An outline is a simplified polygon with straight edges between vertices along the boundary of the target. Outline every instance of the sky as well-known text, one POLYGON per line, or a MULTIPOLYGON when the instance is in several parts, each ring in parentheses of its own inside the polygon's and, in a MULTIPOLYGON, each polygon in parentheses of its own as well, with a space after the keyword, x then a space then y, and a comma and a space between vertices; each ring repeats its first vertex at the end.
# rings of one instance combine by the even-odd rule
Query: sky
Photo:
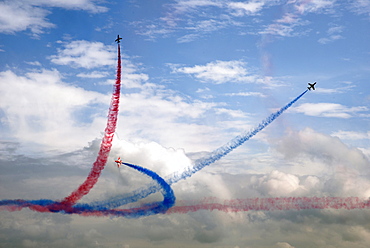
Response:
MULTIPOLYGON (((184 170, 237 136, 255 128, 267 117, 307 90, 308 83, 317 82, 315 91, 309 91, 266 128, 221 159, 171 186, 176 197, 176 206, 237 199, 284 197, 370 197, 370 87, 370 45, 370 0, 252 0, 248 1, 220 0, 95 1, 91 0, 1 0, 0 8, 0 199, 43 199, 60 200, 67 196, 85 180, 97 156, 104 132, 117 67, 117 35, 121 35, 122 81, 119 118, 108 162, 95 187, 80 202, 88 203, 128 194, 151 183, 151 179, 128 167, 115 165, 114 161, 119 155, 124 161, 152 170, 162 177, 184 170)), ((113 216, 99 217, 37 212, 26 208, 19 211, 0 210, 0 247, 201 247, 244 248, 367 247, 370 240, 369 209, 332 209, 228 211, 206 210, 160 214, 133 219, 113 216)), ((161 193, 156 193, 138 203, 161 199, 161 193)))

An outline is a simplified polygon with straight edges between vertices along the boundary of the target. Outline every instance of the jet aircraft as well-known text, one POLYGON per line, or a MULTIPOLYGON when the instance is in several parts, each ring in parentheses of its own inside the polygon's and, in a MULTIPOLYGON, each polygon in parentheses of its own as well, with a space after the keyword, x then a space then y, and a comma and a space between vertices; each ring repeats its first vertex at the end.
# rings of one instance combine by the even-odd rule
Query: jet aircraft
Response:
POLYGON ((310 83, 307 84, 310 86, 306 87, 309 89, 307 90, 312 90, 310 89, 315 90, 315 87, 314 87, 316 84, 316 82, 312 84, 310 83))
POLYGON ((122 165, 122 161, 119 156, 117 160, 115 160, 115 161, 118 168, 120 168, 120 166, 122 165))
POLYGON ((120 41, 122 38, 118 36, 120 35, 117 35, 117 40, 116 38, 115 42, 120 43, 120 41))

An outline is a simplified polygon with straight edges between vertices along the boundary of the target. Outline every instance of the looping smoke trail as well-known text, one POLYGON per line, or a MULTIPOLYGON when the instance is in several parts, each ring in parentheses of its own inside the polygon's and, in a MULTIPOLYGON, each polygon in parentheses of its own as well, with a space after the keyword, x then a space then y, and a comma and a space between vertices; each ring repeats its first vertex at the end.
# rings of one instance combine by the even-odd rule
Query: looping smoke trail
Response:
MULTIPOLYGON (((191 176, 198 171, 211 164, 215 162, 225 156, 233 150, 238 147, 261 131, 272 122, 297 101, 305 94, 306 94, 308 90, 306 90, 286 105, 276 112, 271 114, 256 127, 250 131, 242 134, 234 138, 230 141, 212 152, 207 156, 203 158, 199 159, 194 162, 194 166, 186 168, 182 173, 175 172, 165 177, 165 179, 170 185, 179 181, 187 178, 191 176)), ((156 192, 161 188, 153 184, 149 184, 146 188, 141 188, 134 191, 128 196, 124 197, 120 196, 112 198, 108 200, 91 203, 95 210, 98 210, 102 208, 108 208, 112 209, 138 200, 146 197, 156 192)))
POLYGON ((73 205, 85 195, 88 194, 93 187, 97 182, 99 177, 107 162, 110 151, 112 146, 112 142, 117 123, 119 107, 119 103, 121 83, 121 62, 120 45, 118 42, 118 51, 117 74, 116 79, 110 105, 107 124, 98 155, 88 176, 84 182, 73 192, 60 203, 60 205, 69 206, 73 205))
POLYGON ((38 200, 4 200, 0 201, 0 209, 3 208, 9 211, 19 211, 24 208, 28 208, 35 211, 42 212, 60 212, 68 214, 80 214, 84 216, 106 216, 110 215, 119 216, 123 216, 129 218, 135 218, 157 214, 164 213, 170 208, 174 206, 176 198, 172 189, 168 183, 155 172, 139 166, 127 163, 122 163, 150 177, 157 182, 162 189, 163 201, 146 204, 139 207, 124 209, 101 209, 97 211, 90 207, 89 204, 76 204, 73 206, 67 206, 62 203, 44 199, 38 200))
POLYGON ((370 203, 369 199, 362 199, 358 197, 287 197, 283 198, 254 198, 242 199, 226 200, 221 204, 216 198, 206 199, 202 201, 198 204, 194 204, 194 202, 187 203, 183 201, 184 206, 175 206, 168 210, 166 214, 177 213, 184 213, 193 212, 201 210, 207 210, 211 211, 216 210, 225 212, 258 211, 296 210, 315 209, 344 209, 348 210, 357 209, 370 209, 370 203))
POLYGON ((106 215, 110 215, 130 217, 132 218, 152 215, 161 213, 165 213, 170 208, 174 206, 176 198, 172 189, 168 183, 156 173, 145 168, 135 165, 127 163, 121 163, 149 176, 158 183, 158 184, 162 189, 163 198, 164 198, 162 202, 158 202, 147 204, 143 206, 137 208, 125 209, 106 209, 100 208, 99 210, 95 210, 94 208, 89 205, 81 204, 76 204, 75 207, 77 209, 81 209, 83 215, 97 216, 106 215))

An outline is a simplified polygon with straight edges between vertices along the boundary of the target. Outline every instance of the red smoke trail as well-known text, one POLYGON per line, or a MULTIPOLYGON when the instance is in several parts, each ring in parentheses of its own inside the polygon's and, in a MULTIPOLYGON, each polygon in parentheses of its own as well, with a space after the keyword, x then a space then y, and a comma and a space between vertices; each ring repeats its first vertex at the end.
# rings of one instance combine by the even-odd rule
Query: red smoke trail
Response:
POLYGON ((118 43, 118 54, 117 75, 115 83, 109 111, 107 124, 98 155, 88 176, 85 181, 80 185, 78 189, 73 192, 60 203, 63 206, 70 206, 74 204, 90 191, 97 182, 100 175, 105 166, 111 149, 114 133, 116 128, 119 105, 119 101, 121 82, 121 61, 120 46, 118 43))
POLYGON ((290 210, 319 209, 345 209, 349 210, 354 209, 370 209, 370 203, 369 199, 362 199, 358 197, 285 197, 283 198, 252 198, 242 199, 226 200, 221 203, 217 198, 207 198, 201 201, 201 203, 193 205, 194 202, 188 202, 182 201, 178 201, 178 204, 184 204, 184 206, 175 206, 166 211, 167 214, 176 213, 184 213, 193 212, 201 210, 216 210, 226 212, 263 211, 290 210))
MULTIPOLYGON (((362 209, 370 209, 370 200, 367 198, 351 197, 283 197, 279 198, 253 198, 226 200, 222 201, 216 198, 207 198, 197 203, 194 201, 177 201, 181 206, 176 206, 161 211, 157 211, 156 207, 159 203, 144 205, 140 207, 125 209, 108 209, 98 210, 80 209, 73 206, 62 209, 70 214, 78 214, 82 216, 112 216, 132 218, 136 218, 149 215, 162 213, 171 214, 177 213, 184 214, 204 210, 212 211, 216 210, 229 213, 252 211, 277 211, 319 209, 343 209, 347 210, 362 209)), ((0 210, 19 211, 26 207, 39 212, 54 212, 49 205, 39 205, 39 201, 31 202, 24 200, 10 200, 11 202, 7 203, 3 206, 0 206, 0 210)))

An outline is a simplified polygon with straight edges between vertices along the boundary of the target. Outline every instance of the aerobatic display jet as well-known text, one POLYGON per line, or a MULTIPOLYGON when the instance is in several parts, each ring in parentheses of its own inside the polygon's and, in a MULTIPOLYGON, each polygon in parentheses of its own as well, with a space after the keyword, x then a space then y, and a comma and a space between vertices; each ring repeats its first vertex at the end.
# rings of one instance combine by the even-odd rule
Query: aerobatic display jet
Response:
POLYGON ((120 43, 120 40, 123 39, 118 36, 120 35, 117 35, 117 40, 116 38, 115 42, 120 43))
POLYGON ((307 90, 312 90, 310 89, 315 90, 315 87, 314 87, 316 84, 316 82, 312 84, 310 83, 307 84, 310 86, 306 87, 309 89, 307 90))
POLYGON ((122 165, 122 161, 119 156, 117 160, 115 160, 115 161, 118 168, 120 168, 120 166, 122 165))

